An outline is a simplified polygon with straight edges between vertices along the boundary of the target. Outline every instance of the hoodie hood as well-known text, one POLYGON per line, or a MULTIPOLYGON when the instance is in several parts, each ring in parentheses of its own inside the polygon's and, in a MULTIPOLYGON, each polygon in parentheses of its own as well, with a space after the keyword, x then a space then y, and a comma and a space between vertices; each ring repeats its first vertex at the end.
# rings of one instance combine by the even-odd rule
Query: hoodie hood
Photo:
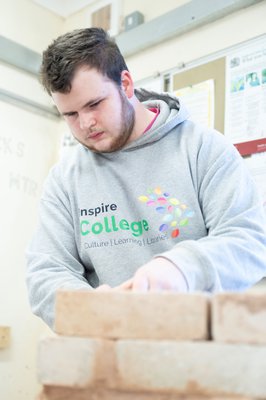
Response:
POLYGON ((153 125, 151 129, 141 136, 136 140, 124 148, 124 150, 130 150, 143 145, 154 142, 159 140, 167 134, 173 129, 183 122, 188 119, 189 115, 187 110, 180 100, 176 97, 167 93, 157 93, 143 89, 136 89, 135 94, 139 101, 147 108, 159 108, 160 112, 153 125))

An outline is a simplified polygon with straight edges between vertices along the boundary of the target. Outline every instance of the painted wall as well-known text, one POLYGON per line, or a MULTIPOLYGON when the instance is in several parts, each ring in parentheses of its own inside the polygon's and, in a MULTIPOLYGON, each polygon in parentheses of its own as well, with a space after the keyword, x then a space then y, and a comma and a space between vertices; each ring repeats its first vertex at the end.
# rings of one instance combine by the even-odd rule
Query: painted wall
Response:
POLYGON ((173 68, 181 63, 187 63, 227 48, 265 33, 266 1, 263 1, 255 5, 241 10, 202 27, 184 34, 177 38, 172 39, 168 41, 136 55, 132 56, 127 59, 128 66, 136 81, 151 76, 155 71, 163 72, 173 68))
MULTIPOLYGON (((212 23, 206 25, 165 42, 127 58, 127 64, 136 81, 151 77, 158 72, 164 72, 175 67, 181 63, 188 63, 202 57, 206 56, 265 33, 266 0, 252 6, 233 13, 212 23)), ((123 25, 123 16, 127 15, 137 10, 144 14, 146 22, 186 3, 186 0, 169 0, 157 3, 155 8, 153 0, 137 0, 133 2, 130 0, 121 0, 121 6, 120 29, 123 25)), ((89 19, 89 14, 93 6, 83 8, 81 12, 74 14, 68 18, 64 25, 64 31, 87 26, 89 19)))
POLYGON ((0 211, 1 215, 0 250, 1 267, 0 272, 0 324, 10 326, 12 338, 10 348, 0 351, 0 399, 25 400, 33 399, 38 389, 36 378, 36 357, 37 343, 41 333, 47 328, 40 320, 33 316, 29 307, 25 282, 25 250, 33 231, 37 217, 37 206, 40 196, 42 183, 50 167, 56 159, 58 136, 56 122, 8 104, 0 102, 1 131, 0 136, 0 172, 1 190, 0 211))
POLYGON ((36 51, 41 52, 50 42, 53 39, 60 34, 64 20, 60 17, 37 5, 32 0, 8 0, 10 1, 0 0, 0 35, 4 36, 36 51))
POLYGON ((191 0, 165 0, 164 2, 160 2, 156 3, 151 0, 144 0, 146 1, 138 0, 131 1, 127 0, 122 2, 122 15, 126 16, 136 11, 140 11, 144 16, 144 21, 147 22, 168 12, 189 2, 191 0))
MULTIPOLYGON (((113 0, 114 6, 118 13, 118 18, 119 22, 118 31, 123 30, 124 21, 124 17, 128 15, 137 10, 141 12, 144 16, 144 21, 146 22, 159 16, 167 12, 188 2, 190 0, 167 0, 163 2, 156 3, 156 8, 153 0, 133 0, 113 0)), ((63 28, 64 32, 74 29, 88 27, 90 23, 90 14, 97 8, 102 7, 111 2, 108 0, 97 0, 90 5, 84 8, 80 11, 71 15, 70 17, 65 20, 63 28)))
MULTIPOLYGON (((0 179, 1 185, 0 210, 0 325, 6 325, 11 327, 11 345, 8 349, 0 350, 0 398, 14 400, 33 400, 40 389, 36 377, 36 359, 37 343, 41 334, 49 331, 42 321, 32 315, 28 302, 25 281, 25 249, 29 241, 36 223, 37 215, 37 209, 43 181, 50 167, 56 160, 60 139, 57 120, 44 117, 16 106, 0 101, 0 179)), ((36 6, 29 0, 0 0, 0 34, 38 52, 42 51, 52 39, 60 33, 63 23, 62 19, 43 9, 36 6)), ((21 72, 13 67, 0 63, 0 88, 14 93, 45 105, 51 105, 51 101, 41 88, 36 78, 29 74, 21 72)))

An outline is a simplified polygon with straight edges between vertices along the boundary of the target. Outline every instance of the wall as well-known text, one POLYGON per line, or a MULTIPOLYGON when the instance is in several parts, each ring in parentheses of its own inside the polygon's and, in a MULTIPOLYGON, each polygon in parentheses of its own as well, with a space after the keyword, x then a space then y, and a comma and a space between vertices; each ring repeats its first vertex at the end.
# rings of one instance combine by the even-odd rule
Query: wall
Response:
POLYGON ((266 2, 264 1, 253 6, 243 9, 221 19, 168 41, 131 57, 127 59, 128 65, 136 81, 152 75, 157 71, 162 72, 172 68, 182 63, 188 63, 192 61, 205 56, 265 33, 266 2))
POLYGON ((8 0, 10 1, 0 0, 0 7, 1 11, 0 16, 0 35, 2 35, 34 50, 40 52, 49 44, 51 40, 60 34, 63 23, 63 19, 56 15, 28 0, 8 0))
POLYGON ((144 16, 144 21, 147 22, 168 12, 189 2, 191 0, 169 0, 156 4, 155 8, 155 3, 149 0, 144 1, 140 0, 136 0, 133 2, 127 0, 123 2, 122 9, 122 15, 126 16, 136 11, 140 11, 144 16))
POLYGON ((257 290, 244 293, 236 293, 226 292, 208 296, 202 293, 187 294, 175 293, 149 293, 119 292, 103 293, 62 291, 59 295, 58 302, 56 328, 58 333, 58 337, 48 337, 40 341, 38 363, 39 377, 45 387, 39 400, 52 400, 56 399, 73 400, 90 399, 93 392, 93 398, 99 400, 193 400, 261 400, 266 398, 266 383, 265 379, 266 359, 266 293, 257 290), (71 356, 73 363, 67 362, 71 356))
MULTIPOLYGON (((231 46, 242 42, 265 33, 266 0, 236 12, 223 18, 177 37, 134 55, 127 58, 127 63, 135 80, 138 81, 152 76, 158 72, 163 72, 173 68, 182 63, 187 63, 231 46)), ((137 10, 143 13, 145 17, 146 22, 173 9, 186 3, 188 1, 182 0, 158 2, 155 8, 153 0, 137 1, 125 0, 121 2, 121 15, 127 15, 137 10)), ((87 26, 88 15, 92 7, 87 7, 81 12, 73 15, 69 17, 64 25, 64 31, 87 26)))
MULTIPOLYGON (((36 378, 36 344, 41 334, 48 330, 42 322, 32 315, 28 302, 25 281, 25 250, 33 231, 37 216, 37 207, 41 191, 42 183, 51 165, 55 162, 60 139, 57 120, 41 116, 37 112, 27 111, 19 107, 0 100, 0 180, 1 184, 0 215, 1 224, 0 233, 0 325, 6 325, 11 327, 11 344, 8 349, 0 350, 0 398, 4 400, 33 400, 39 389, 36 378)), ((11 0, 7 2, 0 0, 0 34, 27 47, 39 52, 56 36, 60 33, 63 20, 28 0, 11 0)), ((6 64, 0 63, 0 88, 14 93, 47 106, 51 106, 51 101, 41 88, 35 76, 20 71, 6 64)))
MULTIPOLYGON (((151 0, 137 0, 133 1, 129 0, 112 0, 119 11, 119 31, 123 30, 123 22, 124 16, 126 16, 137 10, 141 12, 144 16, 145 23, 167 12, 188 2, 190 0, 167 0, 162 3, 160 2, 156 3, 156 7, 154 6, 154 2, 151 0)), ((109 0, 98 0, 80 11, 72 15, 66 19, 63 28, 65 32, 73 29, 87 27, 90 20, 90 13, 95 10, 95 7, 101 7, 105 5, 109 0)))

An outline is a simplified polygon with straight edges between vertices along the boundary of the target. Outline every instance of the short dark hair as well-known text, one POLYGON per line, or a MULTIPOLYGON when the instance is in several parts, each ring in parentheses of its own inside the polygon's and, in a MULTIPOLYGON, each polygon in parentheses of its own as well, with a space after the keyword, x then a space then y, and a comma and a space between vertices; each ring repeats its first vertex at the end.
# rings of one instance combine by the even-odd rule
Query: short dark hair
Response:
POLYGON ((109 36, 107 32, 100 28, 87 28, 85 29, 78 29, 60 36, 51 43, 43 53, 42 63, 40 71, 40 81, 49 94, 53 92, 69 93, 71 89, 71 82, 77 68, 83 65, 87 65, 91 68, 94 68, 113 81, 119 86, 121 85, 121 72, 128 69, 125 61, 118 47, 113 39, 109 36))

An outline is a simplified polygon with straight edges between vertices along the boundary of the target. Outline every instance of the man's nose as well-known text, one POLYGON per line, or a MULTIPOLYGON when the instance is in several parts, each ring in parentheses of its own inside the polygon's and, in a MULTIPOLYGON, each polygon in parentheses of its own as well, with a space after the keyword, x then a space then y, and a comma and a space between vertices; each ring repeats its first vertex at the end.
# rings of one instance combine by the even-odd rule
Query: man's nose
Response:
POLYGON ((91 113, 82 113, 79 115, 79 119, 80 129, 85 130, 87 130, 91 128, 96 125, 96 121, 94 115, 91 113))

